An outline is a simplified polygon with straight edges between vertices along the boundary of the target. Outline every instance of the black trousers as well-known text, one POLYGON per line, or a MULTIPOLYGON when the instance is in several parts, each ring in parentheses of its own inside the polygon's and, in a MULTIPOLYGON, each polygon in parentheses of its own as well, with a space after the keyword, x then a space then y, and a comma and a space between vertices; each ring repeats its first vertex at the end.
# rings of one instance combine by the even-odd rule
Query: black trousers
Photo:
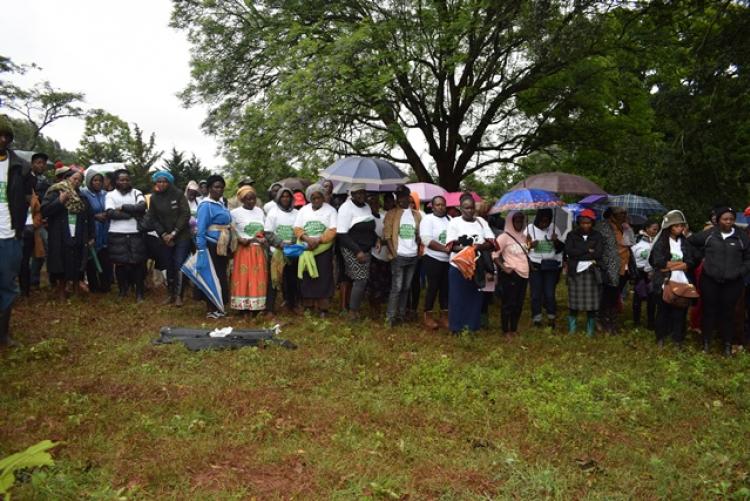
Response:
POLYGON ((21 294, 28 297, 30 293, 31 277, 31 260, 33 256, 34 246, 34 232, 32 226, 26 226, 23 232, 22 254, 21 265, 18 277, 21 294))
POLYGON ((87 261, 86 272, 89 288, 91 292, 109 293, 113 280, 113 266, 109 258, 109 253, 106 247, 97 251, 97 256, 102 269, 101 274, 97 271, 96 266, 92 258, 87 261))
MULTIPOLYGON (((649 293, 645 299, 641 297, 637 290, 634 292, 632 304, 633 316, 633 322, 637 327, 641 322, 642 303, 647 302, 647 329, 655 329, 655 322, 657 305, 659 301, 659 295, 649 293)), ((648 273, 641 269, 638 270, 639 277, 638 281, 644 283, 646 288, 650 288, 650 283, 648 280, 648 273)))
MULTIPOLYGON (((294 309, 301 300, 300 283, 297 275, 298 265, 298 259, 291 259, 289 264, 286 264, 283 269, 281 289, 286 307, 294 309)), ((271 286, 268 286, 267 303, 266 309, 269 311, 274 311, 275 307, 276 298, 278 294, 278 290, 271 286)), ((269 261, 269 270, 268 275, 270 281, 270 258, 269 261)))
POLYGON ((620 276, 618 284, 614 286, 605 284, 603 288, 601 305, 600 310, 600 319, 605 330, 610 331, 616 330, 617 326, 618 306, 622 292, 628 280, 626 276, 620 276))
POLYGON ((714 332, 718 330, 724 345, 732 343, 734 330, 735 308, 744 288, 744 282, 741 277, 732 281, 718 282, 704 272, 701 277, 700 290, 703 306, 702 328, 704 339, 710 342, 713 338, 714 332))
POLYGON ((503 333, 516 332, 523 308, 528 280, 513 272, 509 274, 502 271, 499 274, 499 279, 502 289, 501 321, 503 333))
POLYGON ((135 290, 136 296, 143 296, 145 287, 146 262, 130 264, 116 264, 114 268, 120 294, 124 296, 129 293, 131 286, 134 286, 135 290))
POLYGON ((448 310, 449 304, 449 284, 448 275, 450 263, 440 261, 430 256, 426 255, 422 259, 422 269, 426 277, 427 285, 425 296, 424 311, 428 312, 433 310, 435 299, 439 296, 439 305, 441 310, 448 310))
POLYGON ((657 340, 663 340, 670 336, 675 343, 681 343, 685 340, 687 308, 679 308, 664 302, 660 294, 651 294, 653 297, 653 302, 657 303, 656 326, 656 334, 657 340))

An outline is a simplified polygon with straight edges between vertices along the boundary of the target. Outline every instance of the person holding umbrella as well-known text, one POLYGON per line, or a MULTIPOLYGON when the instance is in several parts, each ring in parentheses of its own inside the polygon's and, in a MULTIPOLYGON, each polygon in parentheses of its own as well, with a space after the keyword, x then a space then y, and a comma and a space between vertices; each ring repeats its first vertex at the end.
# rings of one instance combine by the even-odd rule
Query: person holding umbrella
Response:
POLYGON ((527 226, 530 267, 529 281, 531 296, 532 319, 534 326, 541 327, 543 318, 542 309, 546 310, 547 318, 550 326, 554 328, 556 316, 556 298, 555 294, 561 271, 564 246, 564 239, 559 239, 554 224, 552 224, 553 212, 549 207, 538 210, 533 223, 527 226))
POLYGON ((337 214, 335 209, 325 202, 326 191, 321 184, 316 183, 308 187, 306 191, 306 197, 310 202, 299 210, 294 226, 294 233, 300 243, 306 244, 307 248, 299 258, 298 267, 298 277, 301 281, 301 291, 305 307, 316 310, 322 318, 328 314, 330 299, 334 293, 333 252, 332 246, 336 235, 337 214))
POLYGON ((359 310, 364 297, 368 280, 371 255, 370 251, 375 245, 378 239, 376 232, 376 224, 370 207, 367 203, 367 193, 365 184, 355 183, 350 186, 350 197, 339 209, 336 227, 337 231, 337 240, 340 246, 346 275, 352 280, 352 284, 349 305, 349 320, 359 320, 359 310))
POLYGON ((601 301, 601 285, 602 281, 600 264, 604 253, 604 241, 602 235, 593 228, 596 215, 592 209, 584 209, 579 214, 577 220, 577 227, 568 234, 565 245, 565 253, 568 265, 567 272, 568 300, 568 334, 574 334, 577 326, 577 314, 583 310, 587 315, 586 333, 589 337, 593 337, 596 329, 596 317, 601 301))
MULTIPOLYGON (((230 226, 232 219, 230 212, 223 203, 223 195, 226 184, 224 178, 219 175, 210 175, 206 181, 208 189, 208 194, 198 206, 197 219, 196 246, 197 252, 196 269, 204 275, 210 268, 209 260, 213 267, 221 292, 221 300, 224 305, 228 304, 230 291, 227 271, 229 258, 236 247, 236 240, 232 238, 230 226)), ((206 300, 208 312, 207 317, 213 319, 224 317, 225 313, 216 307, 215 303, 206 295, 206 300)))

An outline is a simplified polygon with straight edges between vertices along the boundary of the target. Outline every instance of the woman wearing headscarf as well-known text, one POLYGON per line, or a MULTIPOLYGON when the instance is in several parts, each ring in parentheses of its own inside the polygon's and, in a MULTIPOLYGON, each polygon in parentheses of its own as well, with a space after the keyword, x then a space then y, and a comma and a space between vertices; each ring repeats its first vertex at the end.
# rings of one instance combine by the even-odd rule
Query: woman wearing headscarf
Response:
POLYGON ((301 288, 303 300, 305 307, 316 309, 322 318, 327 315, 330 299, 334 293, 333 254, 332 245, 336 235, 337 214, 335 209, 325 202, 325 190, 321 185, 316 183, 307 188, 306 195, 310 203, 306 205, 298 212, 294 227, 295 235, 300 242, 307 245, 307 250, 303 252, 298 264, 298 276, 301 280, 301 288))
POLYGON ((154 172, 152 177, 155 187, 150 199, 148 214, 150 221, 160 240, 160 253, 167 272, 168 295, 164 304, 173 304, 178 307, 183 306, 183 276, 180 270, 190 251, 191 243, 191 237, 189 225, 190 211, 187 199, 181 190, 174 185, 174 178, 170 172, 162 170, 154 172))
POLYGON ((722 207, 715 210, 717 225, 693 235, 688 239, 690 243, 703 252, 704 257, 703 268, 699 286, 703 303, 702 328, 704 339, 704 351, 708 351, 714 333, 718 330, 723 343, 725 356, 732 356, 732 339, 735 326, 735 309, 744 289, 744 278, 750 274, 750 240, 744 232, 735 226, 736 212, 730 207, 722 207))
POLYGON ((602 282, 600 264, 604 250, 604 244, 602 235, 594 229, 595 213, 590 209, 585 209, 577 216, 577 227, 567 235, 565 245, 565 254, 567 258, 568 316, 568 329, 569 335, 575 333, 577 325, 577 317, 579 312, 587 312, 586 334, 590 337, 594 337, 596 326, 596 316, 600 307, 602 282))
POLYGON ((238 237, 238 245, 234 255, 231 277, 231 308, 236 310, 257 312, 265 310, 268 284, 268 273, 266 253, 267 242, 264 233, 265 215, 262 209, 256 206, 257 199, 255 189, 249 185, 243 185, 237 192, 237 198, 242 205, 231 211, 232 225, 238 237))
POLYGON ((120 297, 127 297, 130 287, 134 285, 137 302, 142 302, 144 298, 145 276, 147 253, 144 237, 138 228, 138 220, 146 213, 146 201, 141 191, 132 187, 130 183, 130 176, 128 170, 122 169, 115 172, 115 190, 107 193, 105 205, 110 224, 108 238, 108 247, 111 260, 115 267, 115 274, 118 284, 120 297))
POLYGON ((463 274, 455 260, 456 256, 465 249, 473 246, 476 253, 490 252, 493 247, 492 242, 494 236, 487 222, 482 218, 475 215, 475 201, 471 196, 461 197, 460 206, 462 216, 450 219, 446 231, 446 239, 451 249, 450 266, 448 271, 449 279, 449 329, 452 334, 457 334, 466 329, 473 333, 481 328, 482 291, 476 280, 476 276, 468 277, 463 274))
POLYGON ((109 257, 108 246, 109 221, 106 211, 106 191, 104 187, 104 175, 89 169, 85 175, 86 189, 80 190, 88 202, 89 216, 93 219, 95 228, 95 240, 94 249, 98 260, 88 259, 86 273, 90 292, 109 293, 113 278, 113 268, 109 257))
POLYGON ((275 308, 275 301, 278 289, 282 291, 285 305, 289 311, 295 311, 300 295, 297 273, 298 262, 297 258, 288 258, 283 255, 283 248, 295 242, 294 231, 294 225, 297 216, 298 210, 293 207, 294 195, 290 189, 281 186, 276 195, 276 205, 266 214, 264 229, 266 239, 270 246, 270 281, 268 289, 267 310, 272 314, 275 308))
MULTIPOLYGON (((199 272, 208 269, 210 260, 221 289, 222 300, 225 307, 229 304, 230 290, 227 271, 229 259, 236 245, 236 239, 232 238, 231 231, 232 215, 223 202, 223 195, 226 184, 224 178, 219 175, 210 175, 206 181, 208 188, 208 195, 203 199, 198 207, 197 218, 196 244, 197 252, 196 268, 199 272)), ((206 301, 208 311, 207 318, 217 319, 226 315, 216 307, 207 296, 206 301)))
POLYGON ((564 239, 559 239, 552 220, 554 215, 552 209, 545 208, 537 211, 533 223, 527 226, 527 231, 529 246, 529 258, 531 267, 529 277, 529 284, 531 296, 532 323, 537 327, 542 325, 543 318, 542 309, 546 311, 548 323, 554 328, 556 316, 556 289, 560 275, 562 263, 562 252, 564 248, 564 239))
POLYGON ((349 199, 339 208, 336 225, 337 233, 337 241, 340 246, 345 272, 352 283, 349 305, 349 317, 351 321, 359 319, 359 311, 364 297, 369 276, 370 252, 377 242, 378 237, 375 231, 376 225, 372 212, 367 202, 367 194, 365 184, 351 184, 349 199))
POLYGON ((690 283, 689 274, 694 268, 697 261, 694 250, 683 234, 686 227, 686 220, 682 212, 677 209, 666 213, 661 227, 661 231, 655 240, 651 249, 649 260, 653 268, 653 277, 652 284, 654 300, 657 304, 656 333, 657 343, 662 347, 666 338, 670 337, 678 346, 682 346, 685 336, 685 329, 687 309, 665 302, 663 296, 663 290, 667 282, 686 284, 690 283))
POLYGON ((512 211, 507 214, 504 233, 498 236, 496 240, 497 254, 496 263, 498 267, 499 284, 502 289, 501 321, 503 333, 507 336, 517 335, 518 325, 522 311, 529 274, 529 265, 526 226, 526 217, 522 212, 512 211))
POLYGON ((448 225, 451 218, 447 217, 446 199, 441 196, 434 196, 431 201, 432 213, 424 216, 419 229, 425 248, 422 260, 422 267, 426 275, 427 283, 424 306, 424 326, 429 329, 437 329, 439 325, 448 329, 449 287, 449 263, 451 250, 448 245, 447 234, 448 225), (435 301, 439 296, 439 303, 438 324, 432 316, 435 301))
POLYGON ((603 283, 602 299, 600 309, 600 319, 605 332, 614 333, 618 330, 618 307, 623 289, 628 281, 628 268, 630 260, 630 248, 625 237, 626 230, 627 212, 622 207, 610 207, 605 211, 603 220, 596 225, 596 229, 602 236, 604 240, 604 253, 602 257, 603 283))
POLYGON ((87 258, 88 245, 93 245, 95 232, 93 220, 90 216, 87 199, 81 196, 79 188, 83 180, 83 174, 76 170, 69 170, 63 175, 63 180, 54 184, 48 189, 41 206, 41 213, 48 223, 48 253, 47 268, 51 278, 56 282, 60 299, 65 299, 82 280, 87 258))

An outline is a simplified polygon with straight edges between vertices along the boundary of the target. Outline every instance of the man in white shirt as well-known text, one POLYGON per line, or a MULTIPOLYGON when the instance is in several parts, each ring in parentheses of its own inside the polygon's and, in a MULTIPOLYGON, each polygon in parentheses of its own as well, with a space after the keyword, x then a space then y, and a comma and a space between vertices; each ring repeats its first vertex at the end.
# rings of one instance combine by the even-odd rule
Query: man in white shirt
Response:
POLYGON ((6 116, 0 116, 0 348, 16 344, 10 337, 10 319, 12 306, 18 294, 16 279, 20 268, 22 256, 22 236, 25 225, 34 182, 30 166, 25 164, 9 147, 13 140, 14 134, 11 122, 6 116))

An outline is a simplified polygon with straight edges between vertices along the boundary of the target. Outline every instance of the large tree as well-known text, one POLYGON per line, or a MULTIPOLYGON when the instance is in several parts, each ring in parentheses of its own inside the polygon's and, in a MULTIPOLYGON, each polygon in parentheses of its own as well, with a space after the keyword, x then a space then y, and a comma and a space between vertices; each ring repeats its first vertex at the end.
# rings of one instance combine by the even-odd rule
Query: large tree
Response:
POLYGON ((192 81, 183 94, 186 104, 201 102, 211 105, 205 127, 223 138, 230 152, 251 137, 254 148, 241 160, 305 165, 324 157, 357 154, 377 156, 409 165, 420 180, 431 181, 436 176, 444 187, 456 190, 461 180, 489 165, 512 163, 536 147, 536 132, 560 103, 560 95, 549 101, 547 108, 530 117, 518 107, 518 97, 541 81, 559 73, 586 57, 605 52, 611 39, 602 20, 606 11, 621 2, 598 0, 542 1, 448 0, 429 2, 422 0, 264 0, 248 2, 233 0, 174 0, 173 25, 186 30, 193 45, 192 81))
POLYGON ((80 162, 85 165, 94 163, 127 162, 131 131, 127 122, 115 115, 98 108, 88 113, 85 120, 85 128, 77 152, 80 162))
POLYGON ((174 177, 175 181, 175 185, 184 190, 190 180, 199 181, 205 179, 211 175, 211 171, 203 165, 199 158, 193 153, 190 158, 186 158, 186 154, 173 146, 169 157, 164 158, 163 168, 169 171, 174 177))

